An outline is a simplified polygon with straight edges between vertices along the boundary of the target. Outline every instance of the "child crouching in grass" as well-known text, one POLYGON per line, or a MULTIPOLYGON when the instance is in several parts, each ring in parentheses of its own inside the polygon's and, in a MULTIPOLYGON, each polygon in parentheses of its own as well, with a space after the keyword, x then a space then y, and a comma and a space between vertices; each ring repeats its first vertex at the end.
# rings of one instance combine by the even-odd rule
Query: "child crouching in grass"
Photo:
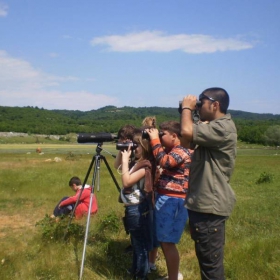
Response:
MULTIPOLYGON (((86 184, 83 190, 82 185, 80 178, 76 177, 72 177, 69 182, 69 185, 74 192, 77 192, 74 196, 62 198, 55 208, 53 212, 52 218, 56 218, 58 220, 63 216, 70 214, 74 209, 76 203, 79 198, 79 203, 78 203, 74 214, 76 219, 80 219, 88 214, 90 201, 91 191, 92 191, 91 186, 87 185, 86 184)), ((95 214, 97 212, 98 208, 97 201, 95 195, 93 194, 92 206, 90 212, 91 214, 95 214)))

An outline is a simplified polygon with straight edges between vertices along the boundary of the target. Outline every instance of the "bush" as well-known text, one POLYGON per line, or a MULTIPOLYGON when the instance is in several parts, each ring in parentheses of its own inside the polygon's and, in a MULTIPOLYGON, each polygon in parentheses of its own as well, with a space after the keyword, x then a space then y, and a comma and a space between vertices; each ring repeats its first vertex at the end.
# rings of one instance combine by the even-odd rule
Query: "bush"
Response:
POLYGON ((65 160, 74 161, 79 160, 81 156, 82 155, 76 155, 72 152, 68 152, 67 157, 66 155, 65 160))
POLYGON ((257 184, 266 183, 271 183, 273 181, 273 177, 275 177, 271 174, 266 172, 262 172, 264 173, 261 173, 259 178, 258 178, 256 182, 257 184))
POLYGON ((85 231, 84 227, 78 224, 72 223, 71 223, 68 228, 68 220, 67 218, 63 218, 59 221, 57 221, 53 218, 46 214, 44 218, 36 223, 36 226, 39 226, 42 232, 42 239, 46 241, 51 241, 55 242, 59 241, 63 241, 64 237, 67 240, 71 239, 78 240, 82 240, 85 233, 85 231))
POLYGON ((112 212, 103 218, 103 220, 100 225, 99 228, 101 231, 107 231, 105 230, 112 231, 119 231, 120 227, 120 220, 116 213, 112 212))

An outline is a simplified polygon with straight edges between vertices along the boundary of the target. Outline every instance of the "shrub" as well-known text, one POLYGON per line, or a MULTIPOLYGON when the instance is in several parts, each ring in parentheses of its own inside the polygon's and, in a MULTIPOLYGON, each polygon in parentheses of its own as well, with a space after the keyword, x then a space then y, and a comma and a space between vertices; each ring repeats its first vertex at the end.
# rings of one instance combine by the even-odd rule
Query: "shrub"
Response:
POLYGON ((273 177, 275 177, 271 174, 266 172, 262 172, 256 182, 257 184, 266 183, 271 183, 273 181, 273 177))
POLYGON ((71 223, 68 227, 68 219, 64 218, 63 218, 59 221, 57 221, 49 216, 47 213, 44 218, 36 223, 36 226, 39 226, 42 232, 42 239, 46 241, 63 241, 64 236, 66 240, 72 239, 77 240, 82 240, 85 233, 85 231, 84 227, 78 224, 74 223, 71 223))
POLYGON ((103 218, 103 219, 99 227, 100 230, 103 231, 107 231, 105 230, 112 231, 119 231, 120 227, 120 220, 118 216, 113 212, 112 212, 103 218))

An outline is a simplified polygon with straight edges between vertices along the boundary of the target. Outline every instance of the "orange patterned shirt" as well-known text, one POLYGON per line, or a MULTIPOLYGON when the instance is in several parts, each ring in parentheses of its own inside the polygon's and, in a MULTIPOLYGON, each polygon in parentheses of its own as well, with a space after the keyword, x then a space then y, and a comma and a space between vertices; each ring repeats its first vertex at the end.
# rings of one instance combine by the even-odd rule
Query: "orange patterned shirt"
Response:
POLYGON ((156 190, 158 193, 170 196, 177 197, 185 198, 188 188, 189 175, 189 171, 193 150, 187 149, 179 145, 174 146, 169 152, 166 152, 162 146, 159 139, 151 139, 151 144, 156 162, 162 169, 162 171, 156 183, 156 190))

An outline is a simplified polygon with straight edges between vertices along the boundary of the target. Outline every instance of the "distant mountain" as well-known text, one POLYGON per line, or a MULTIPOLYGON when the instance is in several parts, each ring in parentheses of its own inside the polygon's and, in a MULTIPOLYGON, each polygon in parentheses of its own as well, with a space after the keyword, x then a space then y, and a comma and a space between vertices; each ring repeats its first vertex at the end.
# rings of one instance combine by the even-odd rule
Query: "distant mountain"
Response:
MULTIPOLYGON (((32 134, 63 135, 70 133, 82 133, 87 132, 92 133, 105 132, 116 133, 120 127, 126 124, 131 124, 140 126, 143 119, 147 116, 155 116, 158 124, 167 120, 180 120, 180 116, 177 108, 153 107, 121 107, 109 106, 85 112, 76 110, 48 110, 36 107, 10 107, 0 106, 0 132, 20 132, 32 134)), ((280 115, 251 113, 242 111, 229 110, 236 124, 240 134, 245 127, 247 132, 250 127, 258 127, 264 129, 272 125, 280 125, 280 115)))
POLYGON ((280 114, 276 114, 262 113, 263 114, 258 113, 254 113, 241 111, 237 110, 229 110, 229 113, 231 113, 233 119, 237 119, 252 120, 280 120, 280 114))

